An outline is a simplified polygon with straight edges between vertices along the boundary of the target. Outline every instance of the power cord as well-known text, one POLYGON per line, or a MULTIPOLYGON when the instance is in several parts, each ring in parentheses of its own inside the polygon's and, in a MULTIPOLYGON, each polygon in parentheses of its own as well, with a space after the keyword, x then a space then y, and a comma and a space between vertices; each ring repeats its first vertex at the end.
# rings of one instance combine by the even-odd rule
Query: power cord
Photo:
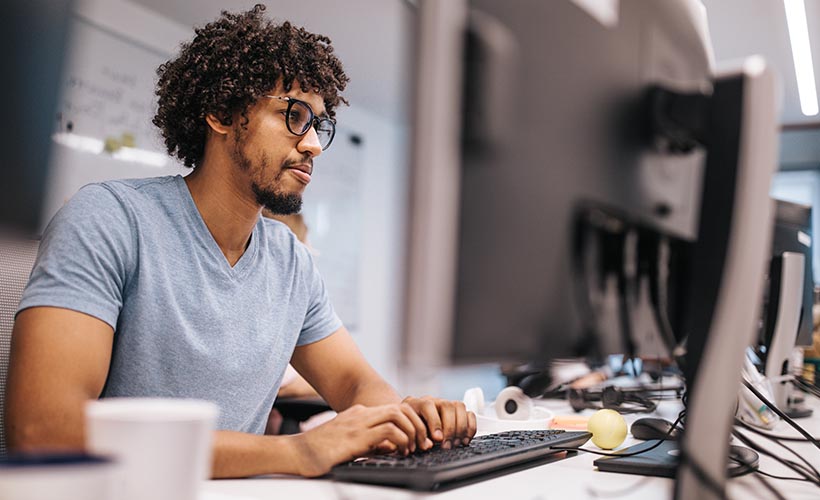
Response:
MULTIPOLYGON (((796 452, 791 448, 780 442, 777 438, 768 437, 767 438, 788 451, 793 455, 805 463, 805 464, 812 472, 815 478, 820 482, 820 472, 812 466, 810 462, 796 452)), ((743 421, 743 425, 747 430, 750 426, 743 421)), ((736 422, 742 422, 740 419, 736 419, 736 422)), ((745 439, 750 439, 747 435, 745 439)))
POLYGON ((785 421, 819 449, 820 449, 820 442, 796 423, 787 415, 778 408, 755 388, 752 384, 745 380, 743 380, 743 384, 762 402, 785 421))
MULTIPOLYGON (((807 469, 804 465, 780 457, 756 443, 747 436, 738 431, 733 431, 733 435, 747 446, 760 454, 766 455, 777 461, 786 467, 804 477, 806 481, 820 486, 820 476, 817 476, 817 471, 809 463, 807 469)), ((805 461, 801 456, 800 459, 805 461)))
POLYGON ((567 451, 579 451, 601 456, 618 457, 628 457, 640 455, 656 448, 665 441, 668 440, 672 433, 683 419, 685 415, 685 411, 681 411, 676 420, 670 428, 666 435, 648 448, 633 452, 625 453, 617 453, 601 452, 581 447, 554 447, 551 449, 567 451))
POLYGON ((819 399, 820 399, 820 389, 812 384, 808 382, 800 377, 796 377, 792 379, 792 383, 799 389, 819 399))
MULTIPOLYGON (((793 442, 806 442, 810 441, 809 439, 802 437, 787 436, 772 434, 761 430, 743 421, 738 419, 736 421, 736 425, 739 425, 752 432, 767 438, 775 440, 793 442)), ((814 439, 820 439, 820 438, 814 437, 814 439)))

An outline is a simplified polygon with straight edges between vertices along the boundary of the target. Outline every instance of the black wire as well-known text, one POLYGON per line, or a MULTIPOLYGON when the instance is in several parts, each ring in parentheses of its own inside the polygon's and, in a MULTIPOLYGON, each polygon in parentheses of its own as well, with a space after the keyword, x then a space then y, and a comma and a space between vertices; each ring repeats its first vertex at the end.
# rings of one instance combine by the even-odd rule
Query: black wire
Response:
POLYGON ((742 442, 757 452, 768 456, 774 459, 786 467, 796 472, 813 483, 820 485, 820 479, 812 477, 811 471, 804 470, 801 464, 798 464, 782 458, 776 455, 772 452, 760 446, 738 431, 734 431, 733 434, 742 442))
POLYGON ((760 481, 763 486, 767 489, 779 500, 786 500, 786 498, 763 477, 759 475, 755 475, 753 476, 760 481))
MULTIPOLYGON (((816 469, 803 457, 796 452, 791 448, 782 443, 775 438, 764 436, 786 450, 805 463, 818 479, 820 481, 820 472, 816 469)), ((736 421, 740 421, 738 418, 736 421)))
POLYGON ((787 480, 803 482, 807 482, 811 483, 812 481, 804 478, 798 477, 793 477, 779 476, 772 474, 766 472, 759 469, 754 472, 774 479, 781 480, 787 480))
MULTIPOLYGON (((820 484, 820 476, 817 476, 816 471, 810 464, 807 466, 801 463, 796 462, 792 460, 776 456, 774 453, 754 442, 747 436, 735 433, 735 436, 745 444, 759 453, 772 457, 783 465, 801 475, 810 481, 820 484)), ((799 457, 805 463, 806 461, 799 457)))
POLYGON ((709 489, 718 497, 726 499, 728 497, 723 486, 710 476, 706 472, 700 464, 690 458, 689 454, 682 446, 679 450, 680 452, 679 461, 679 470, 683 468, 686 464, 690 468, 700 483, 704 485, 709 489))
POLYGON ((747 436, 736 431, 732 433, 743 443, 760 454, 766 455, 771 457, 786 467, 791 469, 810 480, 814 481, 819 480, 814 475, 813 471, 807 468, 802 464, 780 457, 753 441, 747 436))
MULTIPOLYGON (((765 432, 739 419, 736 419, 736 425, 739 425, 750 431, 760 435, 767 438, 783 441, 796 442, 809 442, 809 440, 805 438, 801 437, 788 436, 778 435, 765 432)), ((820 438, 815 437, 816 440, 820 438)))
POLYGON ((799 377, 795 377, 792 381, 797 387, 803 391, 820 399, 820 389, 799 377))
POLYGON ((553 447, 551 449, 567 451, 580 451, 600 456, 621 457, 628 457, 640 455, 656 448, 662 443, 667 440, 672 433, 677 427, 678 423, 683 419, 685 412, 681 412, 676 420, 672 425, 664 438, 656 441, 658 442, 645 449, 639 451, 626 453, 613 453, 601 452, 580 447, 553 447))
POLYGON ((819 449, 820 449, 820 442, 812 436, 790 418, 772 403, 755 388, 752 384, 745 380, 743 380, 743 384, 759 399, 773 411, 807 439, 819 449))

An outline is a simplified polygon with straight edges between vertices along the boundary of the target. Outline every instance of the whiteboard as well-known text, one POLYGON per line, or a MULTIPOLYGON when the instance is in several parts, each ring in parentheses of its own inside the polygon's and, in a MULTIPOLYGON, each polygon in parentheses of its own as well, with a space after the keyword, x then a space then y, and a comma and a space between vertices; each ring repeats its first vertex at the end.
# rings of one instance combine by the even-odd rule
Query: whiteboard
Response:
POLYGON ((61 84, 61 95, 55 117, 49 181, 44 208, 43 226, 78 189, 88 183, 111 179, 183 174, 189 171, 165 153, 159 133, 151 122, 155 108, 154 90, 157 67, 172 56, 141 44, 78 15, 73 15, 71 22, 71 44, 61 84), (153 161, 143 161, 121 157, 127 151, 139 153, 153 161), (129 147, 105 151, 106 140, 110 146, 126 143, 129 147))
POLYGON ((364 217, 362 176, 363 144, 361 135, 339 124, 336 136, 330 148, 315 160, 314 173, 303 197, 303 212, 308 231, 307 237, 314 252, 314 260, 324 280, 334 307, 348 330, 354 333, 360 328, 360 262, 364 217))

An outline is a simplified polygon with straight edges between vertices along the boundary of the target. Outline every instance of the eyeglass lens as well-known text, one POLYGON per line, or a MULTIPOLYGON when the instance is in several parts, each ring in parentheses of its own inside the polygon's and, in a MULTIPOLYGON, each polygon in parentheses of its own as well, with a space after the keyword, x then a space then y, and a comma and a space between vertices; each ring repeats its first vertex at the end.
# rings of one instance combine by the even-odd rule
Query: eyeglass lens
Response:
POLYGON ((316 118, 310 108, 307 104, 297 100, 291 100, 289 103, 289 110, 287 116, 287 125, 291 133, 298 135, 303 135, 307 132, 311 125, 315 124, 315 129, 322 149, 326 149, 330 144, 335 134, 335 126, 333 122, 326 118, 316 118))

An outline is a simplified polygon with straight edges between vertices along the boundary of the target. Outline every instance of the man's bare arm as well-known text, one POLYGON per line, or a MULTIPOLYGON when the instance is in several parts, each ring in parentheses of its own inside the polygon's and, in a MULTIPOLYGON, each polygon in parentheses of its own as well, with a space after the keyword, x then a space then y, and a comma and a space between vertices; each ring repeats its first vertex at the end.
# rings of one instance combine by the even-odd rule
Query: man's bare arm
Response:
MULTIPOLYGON (((82 449, 84 445, 84 403, 99 398, 108 374, 113 343, 113 329, 101 320, 72 310, 49 307, 36 307, 21 311, 14 325, 6 402, 6 432, 9 449, 16 451, 46 449, 82 449)), ((407 435, 413 429, 408 419, 393 407, 370 408, 353 407, 329 423, 300 436, 261 436, 229 431, 216 431, 214 438, 214 452, 212 472, 213 477, 240 477, 268 473, 287 473, 314 476, 326 473, 332 465, 377 450, 385 451, 406 450, 409 442, 407 435)))
POLYGON ((371 366, 360 352, 346 329, 341 328, 327 337, 317 342, 296 348, 291 361, 293 365, 336 411, 357 404, 368 406, 389 404, 397 405, 412 423, 414 428, 408 435, 413 442, 410 449, 428 449, 436 442, 440 442, 444 448, 468 444, 476 432, 475 415, 467 411, 463 403, 430 397, 408 397, 403 399, 371 366))
POLYGON ((84 445, 84 405, 87 400, 96 399, 102 391, 109 369, 114 329, 101 320, 72 310, 50 307, 33 307, 19 313, 13 329, 6 397, 6 434, 10 450, 57 449, 82 449, 84 445))
POLYGON ((372 367, 360 351, 346 329, 342 327, 331 335, 317 342, 296 348, 291 361, 294 367, 319 393, 334 410, 341 411, 355 404, 369 406, 400 403, 402 398, 372 367))

